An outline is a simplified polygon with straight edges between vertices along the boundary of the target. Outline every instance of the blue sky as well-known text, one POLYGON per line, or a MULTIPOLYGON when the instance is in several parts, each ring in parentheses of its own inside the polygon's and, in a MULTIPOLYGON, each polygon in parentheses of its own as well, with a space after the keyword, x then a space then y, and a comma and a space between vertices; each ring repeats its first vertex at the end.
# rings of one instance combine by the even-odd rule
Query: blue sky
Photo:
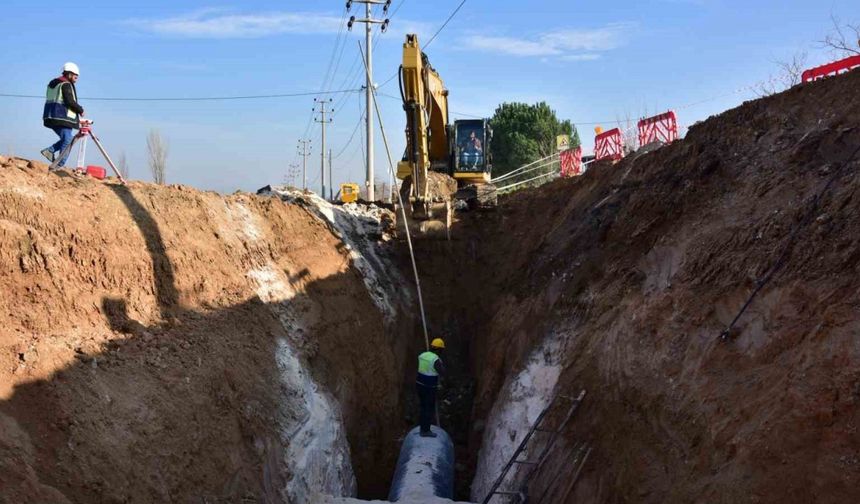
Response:
MULTIPOLYGON (((167 181, 230 193, 282 182, 296 156, 298 138, 312 138, 312 155, 308 158, 310 188, 319 191, 320 127, 309 122, 314 96, 210 102, 87 101, 87 97, 192 97, 303 93, 357 88, 363 84, 357 46, 363 29, 342 30, 343 1, 145 2, 132 3, 99 1, 35 4, 30 1, 4 0, 4 29, 0 31, 0 64, 4 72, 0 93, 40 95, 65 61, 74 61, 82 68, 78 91, 88 116, 96 120, 96 131, 113 157, 126 153, 133 178, 149 180, 145 151, 146 132, 156 127, 170 143, 167 181)), ((669 0, 597 2, 550 0, 524 2, 469 0, 426 51, 450 90, 451 116, 490 116, 501 101, 548 101, 561 117, 576 122, 588 149, 594 121, 609 126, 618 118, 675 109, 685 125, 740 104, 756 95, 747 88, 777 72, 775 62, 807 50, 810 67, 831 59, 817 44, 831 28, 831 13, 847 22, 860 23, 860 4, 856 0, 804 1, 669 0)), ((390 29, 376 38, 374 57, 375 81, 380 85, 397 71, 405 32, 415 32, 426 43, 461 0, 392 0, 390 29)), ((362 93, 332 94, 336 111, 327 140, 335 154, 333 182, 363 181, 362 127, 358 127, 362 93)), ((41 126, 42 100, 0 97, 0 153, 36 158, 39 150, 56 140, 52 132, 41 126)), ((395 79, 380 89, 383 117, 395 160, 402 154, 404 120, 395 79)), ((378 130, 375 169, 380 181, 388 166, 378 130)), ((103 165, 93 150, 87 161, 103 165)), ((363 6, 355 3, 352 14, 363 15, 363 6)))

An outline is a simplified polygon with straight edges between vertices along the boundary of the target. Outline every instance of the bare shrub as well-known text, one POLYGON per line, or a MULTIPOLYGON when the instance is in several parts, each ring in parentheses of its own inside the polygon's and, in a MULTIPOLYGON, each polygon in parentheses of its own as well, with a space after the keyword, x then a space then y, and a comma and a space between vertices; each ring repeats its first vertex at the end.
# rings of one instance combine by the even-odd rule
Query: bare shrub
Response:
POLYGON ((778 69, 776 75, 771 75, 769 79, 763 82, 758 83, 754 88, 755 93, 761 97, 772 95, 785 90, 801 82, 802 74, 807 67, 807 63, 808 55, 806 51, 799 51, 792 56, 791 60, 775 61, 774 62, 778 69))
POLYGON ((860 55, 860 24, 843 23, 833 14, 831 14, 832 30, 820 43, 823 48, 831 50, 836 57, 843 58, 855 55, 860 55))
POLYGON ((117 169, 118 169, 123 178, 128 179, 129 177, 129 170, 127 158, 126 154, 123 150, 120 155, 117 165, 117 169))
POLYGON ((168 147, 167 143, 162 137, 158 130, 152 129, 149 133, 147 139, 147 148, 149 160, 149 168, 154 181, 158 184, 165 184, 166 167, 168 151, 168 147))

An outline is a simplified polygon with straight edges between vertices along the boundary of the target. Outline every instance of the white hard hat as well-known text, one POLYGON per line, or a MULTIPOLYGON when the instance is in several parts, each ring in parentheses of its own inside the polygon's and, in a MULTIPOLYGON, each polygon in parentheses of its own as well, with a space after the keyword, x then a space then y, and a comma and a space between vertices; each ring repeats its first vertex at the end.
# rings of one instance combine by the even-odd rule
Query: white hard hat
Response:
POLYGON ((62 69, 62 73, 70 72, 76 75, 80 75, 80 72, 78 67, 75 63, 71 62, 68 62, 63 65, 62 69))

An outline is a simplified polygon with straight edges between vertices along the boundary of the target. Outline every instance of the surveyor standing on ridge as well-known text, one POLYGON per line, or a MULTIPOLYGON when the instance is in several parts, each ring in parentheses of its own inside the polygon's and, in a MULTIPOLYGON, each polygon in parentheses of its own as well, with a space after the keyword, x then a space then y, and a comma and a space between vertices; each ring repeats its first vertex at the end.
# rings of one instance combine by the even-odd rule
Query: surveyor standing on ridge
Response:
POLYGON ((445 348, 445 342, 440 338, 435 338, 431 343, 430 350, 422 353, 418 356, 418 370, 416 387, 420 405, 419 415, 420 437, 437 437, 431 430, 431 424, 436 408, 436 396, 440 374, 444 374, 444 366, 440 356, 445 348))
MULTIPOLYGON (((69 62, 63 65, 61 76, 51 80, 47 87, 46 98, 43 114, 43 122, 44 126, 51 129, 59 136, 59 140, 54 144, 42 150, 41 153, 48 161, 53 163, 56 159, 71 143, 74 135, 73 130, 80 128, 80 116, 84 116, 84 109, 78 104, 75 85, 79 77, 79 69, 75 63, 69 62)), ((63 167, 68 157, 68 153, 57 163, 57 167, 63 167)))

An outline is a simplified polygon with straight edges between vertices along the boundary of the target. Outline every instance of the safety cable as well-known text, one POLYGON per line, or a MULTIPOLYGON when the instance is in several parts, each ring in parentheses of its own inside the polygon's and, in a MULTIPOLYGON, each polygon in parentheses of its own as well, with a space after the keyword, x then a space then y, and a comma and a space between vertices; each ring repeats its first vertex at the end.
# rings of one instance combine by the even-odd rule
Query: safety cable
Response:
POLYGON ((833 174, 818 193, 814 197, 803 218, 795 224, 779 256, 762 277, 756 280, 756 287, 750 295, 735 317, 721 333, 719 337, 723 341, 728 340, 735 325, 748 308, 759 293, 785 264, 789 254, 793 248, 799 232, 809 223, 819 207, 820 203, 831 187, 841 176, 843 171, 860 152, 860 147, 857 147, 833 174))
POLYGON ((495 191, 500 192, 506 190, 543 178, 550 176, 554 176, 559 175, 554 171, 539 175, 529 179, 502 187, 495 188, 495 191))
MULTIPOLYGON (((402 196, 399 191, 395 191, 400 205, 413 271, 415 279, 424 336, 426 350, 430 351, 430 345, 420 279, 409 229, 409 225, 402 196)), ((376 90, 371 87, 371 93, 375 110, 386 151, 389 166, 390 176, 395 177, 393 161, 378 102, 376 98, 376 90)), ((361 44, 359 40, 359 51, 361 55, 362 62, 367 72, 367 63, 361 50, 361 44)))
MULTIPOLYGON (((547 162, 518 173, 513 176, 506 179, 506 183, 512 183, 511 178, 515 179, 521 176, 534 171, 543 169, 544 170, 549 169, 550 171, 546 173, 552 173, 558 171, 554 166, 558 165, 560 162, 558 158, 551 160, 547 162)), ((491 184, 492 183, 500 182, 497 180, 491 180, 491 184)))
POLYGON ((517 174, 521 171, 525 169, 533 166, 539 163, 543 164, 542 162, 550 163, 555 161, 552 158, 556 157, 559 154, 554 153, 547 156, 531 162, 516 169, 502 175, 494 179, 491 179, 491 182, 496 182, 508 178, 517 174))
POLYGON ((550 171, 546 171, 538 175, 534 175, 530 178, 526 180, 514 181, 510 180, 506 182, 506 185, 495 188, 499 191, 503 190, 520 185, 523 183, 534 180, 544 177, 552 175, 557 175, 559 171, 550 165, 541 166, 545 171, 548 167, 550 171))

